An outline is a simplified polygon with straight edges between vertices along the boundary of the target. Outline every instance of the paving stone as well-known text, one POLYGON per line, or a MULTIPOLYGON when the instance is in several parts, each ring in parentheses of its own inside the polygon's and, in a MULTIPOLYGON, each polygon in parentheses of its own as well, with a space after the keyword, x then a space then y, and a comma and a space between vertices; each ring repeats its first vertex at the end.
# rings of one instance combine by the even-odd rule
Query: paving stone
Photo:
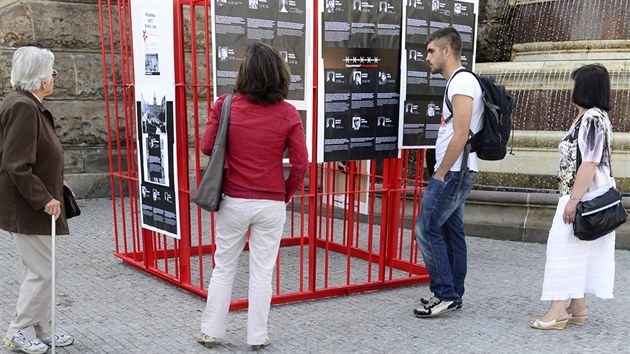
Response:
MULTIPOLYGON (((270 310, 269 333, 273 343, 260 353, 569 353, 629 353, 628 332, 630 325, 630 251, 616 250, 615 299, 603 300, 588 296, 589 319, 584 327, 569 324, 564 331, 541 331, 530 329, 526 322, 545 312, 548 303, 540 301, 546 245, 469 237, 469 268, 464 308, 438 318, 418 319, 413 316, 412 309, 418 306, 420 297, 429 295, 428 285, 423 285, 275 306, 270 310)), ((73 334, 76 344, 56 351, 65 354, 104 353, 152 353, 252 353, 246 342, 246 311, 231 312, 227 335, 215 349, 208 349, 195 342, 194 337, 198 332, 200 316, 205 306, 205 300, 126 265, 113 255, 115 246, 112 228, 111 201, 107 199, 81 200, 83 215, 69 221, 72 235, 58 238, 57 249, 62 262, 57 287, 57 329, 73 334)), ((0 336, 4 332, 14 312, 20 278, 20 267, 10 235, 0 232, 0 322, 0 336)), ((0 345, 0 353, 12 353, 8 347, 0 345)))

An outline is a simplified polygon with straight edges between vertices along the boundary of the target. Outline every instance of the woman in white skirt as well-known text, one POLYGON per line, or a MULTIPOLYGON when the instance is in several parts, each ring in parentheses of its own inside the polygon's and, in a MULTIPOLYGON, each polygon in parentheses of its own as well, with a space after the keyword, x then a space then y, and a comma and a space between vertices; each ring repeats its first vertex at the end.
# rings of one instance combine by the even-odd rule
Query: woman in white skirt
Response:
POLYGON ((582 241, 573 235, 573 226, 578 202, 592 199, 604 193, 615 184, 610 168, 610 153, 612 145, 612 127, 606 112, 610 109, 610 81, 607 69, 599 64, 589 64, 581 67, 572 72, 571 77, 574 81, 572 100, 577 107, 578 112, 569 130, 559 145, 561 160, 558 174, 560 197, 547 242, 546 261, 542 295, 541 300, 552 301, 549 310, 542 316, 529 323, 531 327, 538 329, 563 329, 567 323, 583 325, 587 318, 587 308, 585 294, 589 293, 601 298, 613 298, 614 270, 615 231, 594 241, 582 241), (569 307, 565 307, 568 299, 570 299, 569 307), (582 163, 577 166, 578 157, 582 163))

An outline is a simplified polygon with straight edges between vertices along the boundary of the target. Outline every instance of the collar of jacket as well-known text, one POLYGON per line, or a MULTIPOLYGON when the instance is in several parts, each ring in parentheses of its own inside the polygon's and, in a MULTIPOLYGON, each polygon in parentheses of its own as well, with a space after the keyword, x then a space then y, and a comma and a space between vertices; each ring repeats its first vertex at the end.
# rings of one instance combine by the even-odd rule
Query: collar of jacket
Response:
POLYGON ((43 105, 43 104, 40 99, 31 92, 19 90, 16 90, 17 92, 22 94, 32 99, 35 103, 41 112, 45 112, 49 110, 43 105))
POLYGON ((33 100, 34 102, 45 117, 49 120, 53 127, 55 126, 54 118, 53 118, 52 114, 43 104, 36 95, 31 92, 19 90, 16 90, 17 92, 26 96, 33 100))

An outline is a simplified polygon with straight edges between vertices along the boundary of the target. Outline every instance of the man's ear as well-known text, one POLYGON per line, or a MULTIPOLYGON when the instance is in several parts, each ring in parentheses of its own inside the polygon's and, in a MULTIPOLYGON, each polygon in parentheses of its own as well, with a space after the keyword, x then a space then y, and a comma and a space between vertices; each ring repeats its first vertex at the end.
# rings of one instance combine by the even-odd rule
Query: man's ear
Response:
POLYGON ((450 45, 445 45, 443 49, 442 48, 444 56, 452 56, 452 47, 451 49, 450 45))

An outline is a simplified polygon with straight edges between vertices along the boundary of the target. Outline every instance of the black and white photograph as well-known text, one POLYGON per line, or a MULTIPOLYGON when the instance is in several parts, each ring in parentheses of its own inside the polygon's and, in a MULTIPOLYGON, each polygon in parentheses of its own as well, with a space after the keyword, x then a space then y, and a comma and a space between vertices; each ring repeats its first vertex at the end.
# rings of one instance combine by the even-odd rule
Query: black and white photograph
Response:
POLYGON ((224 46, 220 46, 218 49, 218 57, 220 61, 224 61, 228 59, 229 54, 228 53, 228 47, 224 46))
POLYGON ((159 66, 159 54, 157 53, 149 53, 145 54, 145 75, 159 75, 160 71, 159 66))
POLYGON ((426 113, 427 117, 435 117, 436 113, 436 105, 432 103, 430 104, 428 104, 426 113))
POLYGON ((326 0, 326 4, 325 9, 327 13, 334 13, 335 11, 335 0, 326 0))
POLYGON ((288 13, 287 4, 289 0, 279 0, 279 6, 278 11, 282 13, 288 13))
POLYGON ((353 130, 359 130, 361 127, 361 117, 355 117, 357 116, 353 117, 352 118, 352 126, 353 130))
POLYGON ((389 4, 388 1, 379 1, 379 5, 378 12, 388 12, 388 8, 389 4))
POLYGON ((362 75, 361 71, 353 71, 352 76, 354 86, 355 85, 360 86, 362 83, 362 75))
POLYGON ((167 102, 164 92, 153 91, 152 94, 145 96, 151 90, 145 90, 140 95, 140 100, 138 104, 142 137, 141 139, 144 155, 142 159, 143 171, 143 181, 167 186, 170 184, 169 171, 169 150, 168 123, 173 119, 166 119, 169 112, 167 106, 171 105, 171 110, 170 114, 172 115, 172 102, 167 102))
POLYGON ((457 1, 454 5, 454 9, 453 11, 455 15, 460 15, 462 12, 462 4, 458 2, 457 1))
POLYGON ((387 72, 385 71, 379 71, 378 77, 379 77, 378 83, 380 84, 378 85, 384 85, 388 83, 388 78, 389 76, 387 72))
POLYGON ((415 61, 417 56, 417 54, 416 50, 412 49, 410 50, 408 50, 408 59, 411 60, 415 61))
POLYGON ((327 118, 326 121, 326 128, 335 128, 335 118, 327 118))

